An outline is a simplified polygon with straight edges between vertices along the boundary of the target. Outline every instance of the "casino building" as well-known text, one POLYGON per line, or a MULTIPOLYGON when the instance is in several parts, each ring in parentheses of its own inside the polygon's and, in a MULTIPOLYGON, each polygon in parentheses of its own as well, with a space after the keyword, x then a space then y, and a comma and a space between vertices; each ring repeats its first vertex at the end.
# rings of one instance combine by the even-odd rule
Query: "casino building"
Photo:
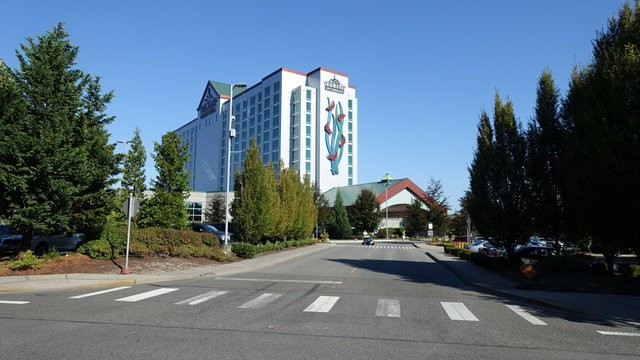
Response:
POLYGON ((285 166, 295 168, 303 178, 306 174, 323 192, 335 187, 358 184, 358 107, 355 87, 349 84, 349 78, 347 74, 320 67, 308 73, 281 68, 266 76, 258 83, 244 88, 234 87, 232 100, 234 121, 229 132, 229 103, 232 85, 208 80, 197 108, 197 117, 175 130, 187 145, 191 155, 187 168, 191 175, 190 180, 191 189, 196 192, 213 192, 226 191, 227 147, 228 134, 236 135, 231 140, 231 162, 230 185, 233 186, 235 169, 242 170, 247 150, 253 138, 256 142, 264 163, 278 164, 281 159, 285 166))

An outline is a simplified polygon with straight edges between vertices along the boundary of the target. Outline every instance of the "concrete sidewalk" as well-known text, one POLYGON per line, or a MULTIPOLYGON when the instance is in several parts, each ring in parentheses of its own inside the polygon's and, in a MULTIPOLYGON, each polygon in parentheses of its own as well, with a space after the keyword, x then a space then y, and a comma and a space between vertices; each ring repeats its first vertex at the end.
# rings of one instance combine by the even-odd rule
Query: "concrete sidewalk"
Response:
POLYGON ((478 290, 495 296, 542 305, 598 319, 604 321, 629 325, 640 328, 640 297, 624 295, 585 293, 552 292, 546 291, 518 289, 513 282, 494 272, 444 252, 444 248, 440 246, 434 246, 421 242, 414 242, 414 246, 424 250, 427 255, 453 272, 463 283, 478 290))

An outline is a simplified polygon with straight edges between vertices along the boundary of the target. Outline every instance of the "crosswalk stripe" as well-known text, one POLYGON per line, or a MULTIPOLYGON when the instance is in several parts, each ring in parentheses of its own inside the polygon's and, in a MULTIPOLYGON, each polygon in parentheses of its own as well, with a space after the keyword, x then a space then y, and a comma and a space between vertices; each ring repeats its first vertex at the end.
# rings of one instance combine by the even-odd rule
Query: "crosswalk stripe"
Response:
POLYGON ((401 311, 400 304, 399 300, 391 299, 378 299, 377 309, 375 315, 381 317, 401 317, 401 311))
POLYGON ((212 291, 207 293, 206 293, 175 303, 177 305, 187 304, 190 305, 196 305, 209 300, 225 294, 229 292, 227 291, 212 291))
POLYGON ((316 300, 305 309, 304 308, 304 312, 322 312, 326 313, 330 311, 337 301, 338 301, 339 297, 329 296, 319 296, 316 300))
POLYGON ((479 321, 463 303, 455 302, 441 302, 442 306, 451 320, 475 321, 479 321))
POLYGON ((180 290, 177 288, 162 288, 158 289, 131 296, 118 299, 114 300, 116 301, 131 302, 135 302, 157 296, 169 293, 175 291, 180 290))
POLYGON ((122 287, 117 287, 91 293, 74 296, 70 297, 72 299, 77 299, 94 296, 103 294, 107 293, 121 290, 130 288, 132 286, 120 286, 122 287))
POLYGON ((282 294, 264 293, 256 298, 239 306, 238 308, 259 308, 273 301, 282 296, 282 294))
POLYGON ((506 305, 506 307, 510 309, 523 318, 532 324, 537 325, 547 325, 546 323, 534 316, 530 314, 519 306, 515 305, 506 305))
POLYGON ((20 305, 28 304, 31 302, 27 301, 18 301, 4 300, 0 300, 0 304, 20 305))
POLYGON ((624 336, 639 337, 640 337, 640 333, 634 332, 624 332, 608 331, 604 331, 598 330, 597 332, 604 335, 624 336))

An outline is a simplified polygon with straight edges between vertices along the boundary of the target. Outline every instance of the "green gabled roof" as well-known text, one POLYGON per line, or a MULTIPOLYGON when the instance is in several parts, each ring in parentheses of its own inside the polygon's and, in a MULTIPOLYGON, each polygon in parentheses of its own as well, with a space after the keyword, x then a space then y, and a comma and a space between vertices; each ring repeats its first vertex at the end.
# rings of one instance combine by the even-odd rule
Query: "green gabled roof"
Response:
POLYGON ((396 180, 390 180, 387 182, 382 181, 339 187, 333 188, 324 193, 330 205, 333 206, 338 189, 339 190, 345 206, 351 206, 355 201, 359 193, 364 189, 369 189, 377 196, 385 193, 385 185, 390 188, 403 180, 404 179, 398 179, 396 180))
MULTIPOLYGON (((209 82, 214 88, 219 95, 228 96, 226 97, 230 96, 231 86, 231 84, 228 84, 214 81, 210 80, 209 82)), ((248 87, 240 88, 236 87, 234 91, 234 97, 244 92, 247 88, 248 87)))

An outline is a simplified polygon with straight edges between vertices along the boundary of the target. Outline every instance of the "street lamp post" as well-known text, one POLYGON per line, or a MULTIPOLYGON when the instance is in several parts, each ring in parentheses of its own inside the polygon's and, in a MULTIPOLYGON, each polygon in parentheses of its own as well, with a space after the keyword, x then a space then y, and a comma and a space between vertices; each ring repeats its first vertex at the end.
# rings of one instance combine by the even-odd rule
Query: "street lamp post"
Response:
MULTIPOLYGON (((127 206, 126 205, 128 223, 126 248, 125 257, 125 265, 123 269, 121 269, 121 274, 129 274, 130 270, 128 267, 129 252, 131 231, 131 224, 133 208, 132 204, 133 200, 133 194, 130 192, 129 194, 127 206)), ((124 156, 127 157, 126 146, 128 144, 132 141, 115 141, 118 143, 122 143, 124 148, 124 156)))
POLYGON ((389 240, 389 234, 388 213, 388 181, 392 179, 387 172, 382 180, 385 184, 385 220, 386 236, 386 240, 389 240))
POLYGON ((232 114, 233 110, 232 106, 233 96, 233 92, 234 88, 246 88, 248 84, 242 83, 231 84, 230 91, 229 105, 228 130, 227 157, 226 183, 225 202, 225 230, 224 247, 228 246, 229 232, 228 228, 229 224, 229 191, 230 173, 231 165, 230 167, 231 155, 231 142, 235 135, 235 129, 232 129, 232 123, 234 118, 232 114))

